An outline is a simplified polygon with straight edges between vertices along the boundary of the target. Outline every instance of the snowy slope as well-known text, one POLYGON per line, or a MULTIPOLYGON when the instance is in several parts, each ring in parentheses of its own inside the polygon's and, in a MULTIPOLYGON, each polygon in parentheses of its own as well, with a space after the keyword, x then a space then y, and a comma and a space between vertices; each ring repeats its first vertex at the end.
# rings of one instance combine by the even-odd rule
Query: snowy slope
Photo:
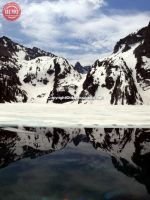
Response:
MULTIPOLYGON (((125 62, 121 57, 117 57, 117 59, 107 58, 102 61, 98 60, 97 60, 93 66, 91 71, 89 72, 83 85, 83 90, 80 95, 80 97, 94 97, 97 101, 101 96, 102 100, 99 103, 107 105, 111 104, 116 105, 128 104, 135 105, 142 104, 142 99, 138 91, 133 78, 131 70, 128 67, 125 62)), ((95 99, 94 98, 93 103, 95 103, 95 99)), ((84 102, 86 101, 82 101, 80 102, 84 102)))
POLYGON ((81 85, 82 76, 70 65, 66 59, 58 57, 50 53, 46 52, 34 47, 33 49, 27 48, 19 44, 14 42, 5 36, 0 39, 0 61, 1 65, 0 70, 1 83, 2 91, 0 95, 0 103, 9 102, 30 102, 46 103, 48 100, 48 98, 56 96, 57 97, 68 94, 68 95, 73 97, 77 95, 82 90, 78 87, 81 85))
MULTIPOLYGON (((111 104, 115 105, 122 104, 122 105, 127 104, 135 105, 140 104, 150 104, 150 38, 150 23, 148 26, 120 40, 115 46, 114 51, 112 55, 102 60, 97 60, 92 67, 91 71, 89 72, 83 85, 83 89, 80 95, 82 97, 92 97, 99 98, 100 95, 103 99, 99 104, 111 104)), ((87 101, 81 101, 78 103, 87 103, 87 101)), ((97 102, 94 99, 93 103, 97 102)))

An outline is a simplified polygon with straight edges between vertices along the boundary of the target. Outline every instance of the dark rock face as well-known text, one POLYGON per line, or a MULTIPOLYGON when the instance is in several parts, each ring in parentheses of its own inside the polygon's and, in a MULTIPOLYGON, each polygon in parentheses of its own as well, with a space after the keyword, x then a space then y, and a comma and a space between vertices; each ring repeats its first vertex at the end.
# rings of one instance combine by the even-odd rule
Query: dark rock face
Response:
MULTIPOLYGON (((106 100, 106 103, 109 103, 115 105, 120 104, 124 105, 125 104, 133 105, 138 104, 142 104, 142 99, 139 94, 133 79, 131 70, 128 67, 123 59, 120 59, 116 65, 112 59, 107 59, 103 61, 101 61, 97 60, 93 66, 91 70, 87 75, 85 82, 83 84, 83 90, 80 95, 80 97, 84 98, 89 96, 96 97, 96 92, 98 91, 100 95, 103 94, 103 90, 104 88, 109 91, 108 92, 110 97, 111 98, 106 100)), ((82 101, 78 102, 81 103, 82 101)))
POLYGON ((78 87, 75 83, 74 85, 74 81, 78 80, 79 82, 81 79, 81 78, 80 74, 76 73, 72 66, 70 66, 67 60, 64 60, 63 63, 62 62, 60 67, 60 62, 59 64, 58 59, 55 59, 54 62, 55 69, 54 84, 53 89, 50 93, 48 100, 49 101, 53 101, 51 102, 59 104, 73 101, 75 96, 76 96, 77 91, 78 87), (71 79, 71 83, 70 81, 69 79, 71 79))
POLYGON ((118 42, 117 43, 114 48, 114 49, 113 53, 117 53, 121 48, 122 50, 122 52, 126 52, 126 51, 130 50, 132 45, 142 41, 143 37, 142 39, 142 35, 137 35, 136 33, 132 33, 134 34, 131 34, 126 37, 122 39, 118 42))
MULTIPOLYGON (((111 104, 113 104, 117 105, 119 101, 122 101, 123 106, 124 104, 124 103, 129 105, 142 104, 142 99, 139 93, 138 92, 137 88, 134 82, 134 80, 132 76, 132 72, 130 70, 127 66, 125 62, 124 61, 125 68, 122 68, 122 70, 124 74, 125 82, 127 82, 126 86, 124 86, 124 90, 122 92, 122 85, 125 83, 120 79, 122 79, 121 75, 117 77, 117 78, 114 89, 113 90, 111 100, 111 104)), ((112 86, 111 84, 111 87, 107 87, 108 89, 110 88, 110 90, 112 86)), ((112 78, 112 83, 114 83, 114 81, 112 78)), ((110 82, 109 83, 110 85, 110 82)))
POLYGON ((144 62, 144 57, 148 59, 150 58, 150 23, 148 26, 141 29, 138 32, 131 34, 128 36, 120 40, 116 45, 114 49, 114 53, 116 53, 120 50, 118 49, 122 49, 122 52, 127 52, 130 48, 131 50, 132 45, 138 44, 134 51, 134 54, 137 60, 136 66, 135 67, 136 71, 136 75, 137 81, 141 86, 142 88, 146 90, 149 89, 150 85, 150 67, 149 60, 145 61, 144 62))
POLYGON ((19 78, 17 74, 19 69, 19 66, 16 65, 16 58, 13 58, 13 57, 18 50, 17 49, 17 43, 15 46, 14 44, 10 39, 6 37, 1 37, 3 38, 0 38, 0 79, 0 103, 11 102, 26 102, 27 100, 27 95, 25 91, 21 88, 21 83, 19 78))
MULTIPOLYGON (((148 44, 149 39, 150 29, 150 23, 148 26, 143 28, 136 32, 131 34, 126 37, 122 39, 115 45, 113 53, 117 53, 121 48, 122 52, 125 52, 129 50, 130 48, 131 50, 131 46, 137 43, 142 43, 141 45, 143 46, 142 44, 144 44, 147 48, 148 52, 149 47, 149 42, 148 44)), ((145 51, 145 56, 149 54, 147 51, 147 54, 145 51)))
POLYGON ((36 47, 31 48, 33 49, 27 48, 26 53, 27 51, 27 54, 25 58, 27 60, 31 60, 36 58, 39 57, 43 56, 56 57, 55 55, 48 52, 46 52, 36 47))
POLYGON ((82 74, 87 74, 89 71, 91 67, 89 66, 84 66, 84 67, 79 63, 81 62, 77 62, 75 65, 74 69, 79 73, 82 74))
POLYGON ((13 42, 8 38, 4 36, 5 37, 0 38, 0 57, 1 61, 6 62, 12 59, 12 57, 15 53, 17 50, 17 49, 16 45, 13 45, 13 42))
POLYGON ((24 47, 24 46, 12 41, 12 40, 4 36, 0 38, 0 59, 2 59, 2 61, 6 61, 6 62, 11 59, 14 55, 22 49, 26 54, 24 59, 26 60, 30 60, 34 59, 38 57, 45 56, 55 57, 55 55, 48 52, 46 52, 38 48, 34 47, 32 49, 30 48, 24 47))
POLYGON ((25 91, 21 89, 21 84, 18 76, 17 75, 17 69, 13 67, 7 66, 8 65, 1 67, 0 72, 0 103, 10 102, 8 103, 15 102, 19 102, 17 101, 23 102, 27 102, 27 95, 25 91))
POLYGON ((147 28, 140 30, 140 32, 143 36, 143 40, 140 45, 136 48, 134 52, 137 59, 136 69, 137 73, 136 75, 137 77, 137 81, 142 84, 142 85, 144 88, 148 88, 150 85, 150 65, 149 61, 144 61, 144 57, 148 59, 150 59, 150 24, 147 28))
MULTIPOLYGON (((85 82, 83 84, 83 89, 85 89, 81 92, 80 97, 85 98, 83 97, 88 97, 89 95, 88 94, 92 95, 94 98, 97 89, 99 85, 97 84, 99 83, 94 84, 93 82, 94 80, 90 73, 90 71, 87 75, 85 82)), ((82 102, 80 99, 79 103, 82 102)))

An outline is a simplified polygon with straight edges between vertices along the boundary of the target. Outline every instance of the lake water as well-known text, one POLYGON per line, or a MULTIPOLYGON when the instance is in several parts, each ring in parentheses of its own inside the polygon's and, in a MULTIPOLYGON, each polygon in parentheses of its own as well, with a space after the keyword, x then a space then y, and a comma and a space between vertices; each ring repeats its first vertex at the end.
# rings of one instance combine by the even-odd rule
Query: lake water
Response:
POLYGON ((150 129, 89 129, 84 128, 80 129, 43 128, 25 127, 1 127, 0 132, 0 200, 150 200, 150 152, 150 129))

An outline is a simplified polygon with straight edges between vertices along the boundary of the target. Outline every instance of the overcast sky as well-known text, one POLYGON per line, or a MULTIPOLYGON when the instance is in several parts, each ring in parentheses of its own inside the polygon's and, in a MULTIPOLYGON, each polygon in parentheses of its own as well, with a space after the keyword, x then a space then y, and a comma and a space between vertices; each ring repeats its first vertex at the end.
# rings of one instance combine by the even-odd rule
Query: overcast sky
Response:
MULTIPOLYGON (((128 34, 134 32, 142 27, 146 26, 150 20, 150 0, 17 0, 22 9, 22 14, 19 20, 12 22, 5 20, 1 13, 0 28, 1 36, 4 35, 9 37, 18 42, 31 47, 36 46, 53 53, 59 56, 67 58, 72 63, 79 61, 85 65, 92 64, 97 59, 111 53, 114 46, 117 41, 128 34)), ((1 0, 0 5, 2 10, 3 5, 11 1, 1 0)))

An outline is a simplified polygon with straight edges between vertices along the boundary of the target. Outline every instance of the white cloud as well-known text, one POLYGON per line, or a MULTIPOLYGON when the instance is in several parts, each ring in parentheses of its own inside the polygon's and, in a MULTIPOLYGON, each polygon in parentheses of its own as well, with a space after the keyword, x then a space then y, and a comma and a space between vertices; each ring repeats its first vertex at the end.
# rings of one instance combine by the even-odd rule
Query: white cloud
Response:
POLYGON ((100 53, 102 54, 95 52, 94 54, 93 52, 89 53, 89 52, 77 55, 72 55, 64 54, 64 56, 62 51, 62 55, 67 58, 67 55, 69 60, 70 60, 70 63, 74 65, 77 61, 80 61, 81 64, 87 66, 94 63, 99 57, 103 58, 107 57, 110 52, 108 53, 100 53))
POLYGON ((62 36, 62 37, 67 34, 69 30, 67 30, 66 21, 71 21, 69 22, 78 21, 84 21, 92 15, 94 11, 104 4, 104 0, 53 0, 53 1, 33 2, 27 3, 22 5, 23 10, 22 15, 20 22, 22 27, 22 31, 27 35, 37 38, 42 37, 43 40, 52 38, 50 39, 53 41, 57 39, 57 38, 62 36))
POLYGON ((93 19, 88 20, 83 23, 74 22, 74 25, 69 24, 68 26, 72 27, 72 33, 74 38, 79 38, 87 41, 91 46, 92 49, 92 47, 99 48, 105 48, 103 47, 110 49, 114 43, 115 42, 123 37, 127 36, 128 33, 134 32, 142 27, 147 25, 148 23, 150 13, 136 13, 132 14, 128 14, 128 15, 124 14, 120 15, 116 15, 116 14, 108 16, 103 14, 101 14, 97 17, 93 19))
POLYGON ((18 21, 21 27, 20 32, 33 41, 29 44, 50 50, 52 49, 54 52, 71 59, 76 58, 74 59, 80 60, 86 64, 90 63, 99 58, 104 54, 111 51, 116 42, 121 38, 134 31, 148 24, 150 13, 146 12, 135 12, 131 14, 129 10, 128 13, 121 11, 117 11, 110 12, 106 15, 103 11, 103 7, 108 5, 106 3, 107 0, 38 0, 17 0, 21 4, 22 10, 22 15, 19 21, 18 21))

